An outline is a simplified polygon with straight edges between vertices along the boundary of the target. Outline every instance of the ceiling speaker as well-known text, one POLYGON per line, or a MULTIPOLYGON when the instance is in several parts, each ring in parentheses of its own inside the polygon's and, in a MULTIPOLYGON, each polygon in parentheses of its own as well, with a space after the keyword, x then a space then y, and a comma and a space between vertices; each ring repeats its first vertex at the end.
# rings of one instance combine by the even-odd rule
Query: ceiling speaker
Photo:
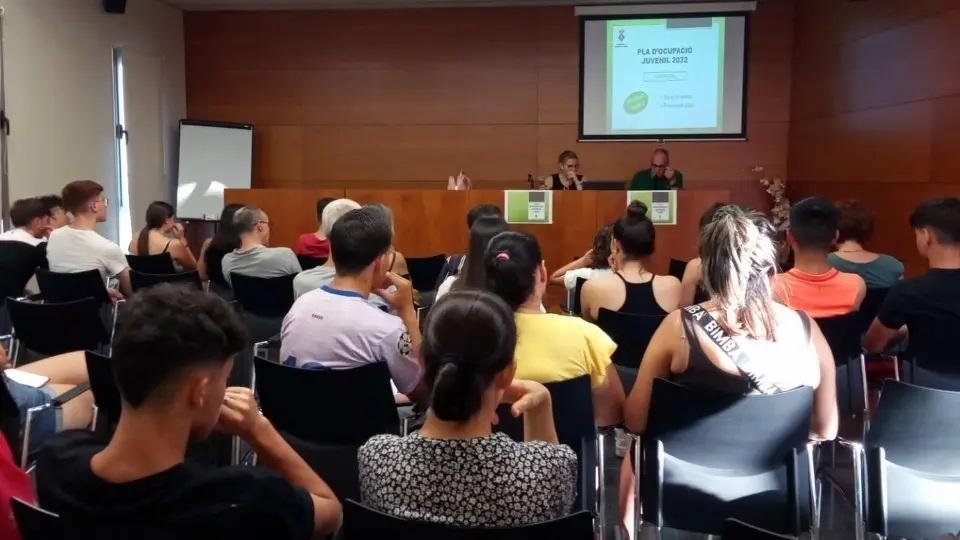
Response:
POLYGON ((127 0, 103 0, 103 8, 106 13, 117 14, 124 14, 126 9, 127 0))

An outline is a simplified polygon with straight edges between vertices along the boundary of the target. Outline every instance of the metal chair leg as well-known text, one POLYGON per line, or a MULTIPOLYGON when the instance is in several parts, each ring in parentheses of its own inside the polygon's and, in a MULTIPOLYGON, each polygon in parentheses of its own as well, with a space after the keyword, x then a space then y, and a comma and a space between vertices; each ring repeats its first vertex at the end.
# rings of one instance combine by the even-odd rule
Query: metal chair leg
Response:
POLYGON ((810 490, 811 520, 811 528, 812 540, 819 540, 820 521, 819 504, 817 489, 816 472, 814 454, 817 447, 817 443, 809 442, 807 446, 808 479, 810 490))
POLYGON ((852 446, 853 454, 854 488, 855 504, 855 516, 856 540, 865 540, 865 530, 863 501, 864 493, 862 465, 863 459, 862 449, 858 445, 852 446))
POLYGON ((28 409, 26 414, 23 440, 21 452, 21 468, 26 470, 29 453, 30 440, 32 429, 32 423, 38 407, 28 409))
POLYGON ((96 431, 98 423, 99 415, 99 408, 95 403, 92 407, 92 414, 91 427, 92 431, 96 431))
POLYGON ((595 475, 596 505, 595 511, 601 525, 606 524, 605 500, 606 502, 605 485, 604 476, 606 472, 604 455, 605 451, 604 444, 604 432, 598 432, 596 441, 597 447, 597 467, 595 475))
POLYGON ((634 440, 633 468, 634 472, 634 537, 639 538, 643 527, 642 512, 642 503, 640 479, 641 477, 640 469, 641 447, 642 445, 639 437, 634 440))

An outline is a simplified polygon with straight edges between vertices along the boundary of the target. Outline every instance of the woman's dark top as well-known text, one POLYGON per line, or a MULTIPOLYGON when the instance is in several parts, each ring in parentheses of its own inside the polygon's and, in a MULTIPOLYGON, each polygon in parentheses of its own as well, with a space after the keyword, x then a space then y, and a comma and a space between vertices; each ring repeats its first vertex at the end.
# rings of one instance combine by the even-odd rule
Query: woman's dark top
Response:
MULTIPOLYGON (((561 178, 559 174, 554 174, 551 176, 552 180, 552 185, 551 190, 577 190, 576 185, 570 186, 565 186, 562 182, 561 178)), ((583 178, 583 175, 577 175, 577 179, 581 182, 583 178)))
MULTIPOLYGON (((671 380, 684 385, 740 394, 752 394, 757 392, 750 379, 743 375, 733 375, 717 367, 707 356, 702 347, 695 331, 696 324, 691 314, 684 309, 681 313, 681 319, 687 343, 690 349, 686 371, 672 375, 671 380)), ((800 356, 812 353, 810 346, 805 351, 788 343, 783 348, 793 350, 783 356, 764 363, 765 369, 762 375, 764 379, 772 381, 780 387, 788 389, 800 386, 804 381, 802 367, 795 362, 800 356)), ((811 326, 809 317, 804 312, 798 312, 803 325, 805 342, 809 345, 811 326)), ((753 355, 760 353, 760 347, 743 347, 746 341, 738 340, 745 353, 753 355)))
POLYGON ((667 315, 668 313, 662 309, 656 300, 653 290, 653 283, 657 276, 653 276, 650 281, 639 283, 633 283, 626 281, 622 274, 616 272, 615 274, 622 280, 625 287, 625 298, 623 303, 617 311, 621 313, 650 316, 654 316, 667 315))

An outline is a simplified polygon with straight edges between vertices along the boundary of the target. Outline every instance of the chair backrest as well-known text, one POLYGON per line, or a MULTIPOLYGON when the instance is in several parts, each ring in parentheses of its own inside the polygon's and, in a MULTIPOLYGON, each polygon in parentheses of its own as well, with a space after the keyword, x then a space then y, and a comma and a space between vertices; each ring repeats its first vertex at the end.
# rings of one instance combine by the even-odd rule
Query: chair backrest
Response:
POLYGON ((254 361, 256 377, 256 389, 263 413, 277 428, 306 441, 335 444, 363 444, 373 435, 399 432, 399 420, 390 384, 390 372, 386 362, 377 362, 351 369, 341 370, 314 370, 289 367, 257 357, 254 361))
POLYGON ((14 516, 23 540, 58 540, 68 538, 67 532, 61 525, 58 516, 16 498, 12 498, 10 502, 14 516))
MULTIPOLYGON (((589 374, 572 379, 544 384, 550 393, 555 425, 559 443, 568 445, 578 453, 582 438, 595 438, 596 429, 594 419, 591 384, 589 374)), ((493 430, 507 434, 514 441, 524 441, 522 418, 514 418, 510 413, 510 405, 501 405, 498 409, 499 421, 493 430)))
POLYGON ((868 289, 859 309, 859 313, 861 318, 862 332, 866 332, 879 311, 890 289, 888 288, 875 288, 868 288, 868 289))
POLYGON ((587 280, 584 278, 576 277, 575 287, 573 293, 571 305, 568 308, 574 316, 582 316, 582 308, 581 301, 582 289, 587 280))
POLYGON ((805 527, 810 505, 799 493, 809 491, 808 482, 800 480, 800 469, 807 470, 798 457, 806 455, 813 398, 812 388, 804 387, 771 395, 743 395, 682 386, 662 379, 655 379, 647 426, 643 438, 640 464, 641 492, 644 520, 657 525, 705 534, 721 534, 725 518, 732 517, 784 534, 798 535, 805 527))
POLYGON ((262 317, 284 317, 294 303, 293 281, 296 274, 270 278, 255 277, 231 272, 231 282, 235 297, 245 311, 249 312, 262 317))
POLYGON ((327 258, 321 258, 309 256, 308 255, 298 254, 297 257, 301 267, 301 269, 305 271, 323 265, 327 260, 327 258))
POLYGON ((54 302, 69 302, 86 298, 92 298, 99 303, 106 303, 110 301, 103 278, 98 270, 90 270, 82 272, 70 273, 53 272, 45 269, 38 269, 36 273, 38 284, 42 295, 45 301, 54 302))
POLYGON ((955 533, 960 527, 960 485, 956 480, 960 475, 960 460, 957 455, 960 444, 960 392, 931 389, 887 379, 864 443, 866 454, 866 517, 867 531, 891 537, 938 538, 945 533, 955 533))
POLYGON ((42 355, 49 356, 79 350, 95 350, 110 343, 110 334, 104 326, 100 317, 100 303, 91 298, 61 303, 39 303, 8 298, 7 305, 16 337, 23 347, 42 355))
POLYGON ((111 426, 119 420, 121 409, 121 398, 113 374, 110 357, 91 351, 85 351, 85 362, 89 380, 98 412, 97 424, 111 426))
POLYGON ((433 291, 436 286, 437 279, 443 268, 446 261, 446 256, 442 254, 421 258, 407 258, 406 261, 410 273, 412 284, 414 289, 421 292, 433 291))
POLYGON ((612 357, 612 361, 618 365, 633 369, 638 369, 649 342, 665 317, 628 314, 610 310, 605 308, 600 308, 597 321, 597 325, 612 338, 618 346, 612 357))
POLYGON ((517 527, 505 528, 473 529, 440 524, 409 520, 389 515, 364 506, 348 498, 343 505, 344 520, 340 535, 345 540, 391 539, 396 540, 445 540, 454 538, 458 540, 527 540, 534 538, 576 540, 592 540, 594 536, 592 515, 585 510, 551 521, 517 527))
POLYGON ((173 263, 173 259, 169 252, 150 255, 134 255, 130 254, 126 255, 127 262, 131 270, 147 274, 173 274, 177 272, 173 263))
POLYGON ((45 244, 34 246, 24 242, 14 241, 0 241, 0 294, 4 300, 7 297, 19 297, 23 295, 26 286, 38 267, 43 267, 46 261, 45 254, 45 244))
POLYGON ((682 280, 688 262, 676 259, 671 259, 669 263, 668 271, 668 275, 675 277, 680 280, 682 280))
POLYGON ((339 500, 352 499, 359 500, 361 496, 360 487, 358 458, 359 444, 330 444, 306 441, 284 432, 280 432, 284 439, 327 484, 339 500))
POLYGON ((815 319, 815 320, 831 349, 836 366, 848 365, 852 360, 858 359, 862 353, 862 348, 861 315, 857 312, 851 312, 843 315, 815 319))
POLYGON ((151 273, 144 273, 131 269, 130 274, 131 284, 134 291, 137 291, 163 283, 180 284, 193 289, 202 290, 202 285, 199 274, 196 270, 187 272, 159 274, 151 273))

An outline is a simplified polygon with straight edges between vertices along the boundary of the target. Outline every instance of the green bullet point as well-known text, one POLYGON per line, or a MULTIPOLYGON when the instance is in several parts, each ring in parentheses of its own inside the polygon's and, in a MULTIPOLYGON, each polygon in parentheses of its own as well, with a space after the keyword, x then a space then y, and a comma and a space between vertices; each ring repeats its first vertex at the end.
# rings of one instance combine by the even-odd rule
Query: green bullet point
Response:
POLYGON ((643 111, 647 106, 649 102, 649 97, 644 91, 636 91, 628 96, 625 100, 623 106, 626 113, 631 114, 637 114, 643 111))

